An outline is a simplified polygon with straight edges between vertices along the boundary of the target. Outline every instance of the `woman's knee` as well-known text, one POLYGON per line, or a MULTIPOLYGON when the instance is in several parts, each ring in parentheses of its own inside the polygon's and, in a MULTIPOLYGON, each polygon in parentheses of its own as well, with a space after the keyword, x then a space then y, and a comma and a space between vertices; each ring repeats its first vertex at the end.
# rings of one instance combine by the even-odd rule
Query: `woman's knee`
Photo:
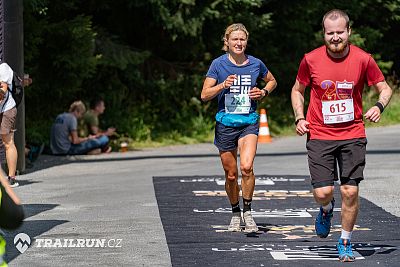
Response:
POLYGON ((227 181, 229 182, 233 182, 237 181, 238 177, 237 171, 231 170, 225 170, 225 176, 227 181))

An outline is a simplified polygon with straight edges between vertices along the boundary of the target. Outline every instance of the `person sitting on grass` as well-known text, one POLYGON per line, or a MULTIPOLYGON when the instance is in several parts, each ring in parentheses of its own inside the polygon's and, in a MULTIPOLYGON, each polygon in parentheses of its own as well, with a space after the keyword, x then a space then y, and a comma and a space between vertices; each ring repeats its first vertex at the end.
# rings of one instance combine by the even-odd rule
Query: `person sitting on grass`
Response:
MULTIPOLYGON (((105 140, 107 139, 109 144, 109 137, 115 134, 115 128, 111 127, 105 131, 100 128, 99 116, 104 113, 105 109, 105 105, 104 101, 101 97, 97 97, 90 102, 90 108, 79 121, 79 137, 86 137, 92 135, 96 137, 101 137, 105 140)), ((107 153, 111 152, 111 147, 106 146, 102 152, 107 153)))
POLYGON ((69 111, 58 115, 55 120, 51 128, 50 145, 51 150, 54 155, 72 155, 95 154, 100 154, 108 145, 108 138, 103 135, 98 137, 94 136, 82 137, 78 137, 78 119, 84 115, 86 108, 82 101, 76 101, 71 104, 69 111))

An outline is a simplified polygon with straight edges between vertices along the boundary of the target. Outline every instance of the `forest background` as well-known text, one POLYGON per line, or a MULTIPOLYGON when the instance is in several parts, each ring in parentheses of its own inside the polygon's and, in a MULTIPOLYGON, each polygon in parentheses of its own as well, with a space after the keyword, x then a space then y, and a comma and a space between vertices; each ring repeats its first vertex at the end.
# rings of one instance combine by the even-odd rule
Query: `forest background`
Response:
MULTIPOLYGON (((321 18, 329 9, 337 8, 345 10, 350 15, 352 31, 351 41, 373 55, 394 90, 392 102, 385 112, 382 124, 400 123, 399 81, 397 74, 400 70, 400 0, 345 0, 341 1, 301 0, 201 0, 147 0, 86 0, 24 0, 24 71, 33 78, 33 84, 26 89, 25 97, 26 113, 26 138, 29 143, 49 143, 50 126, 57 114, 68 110, 69 105, 78 98, 88 104, 94 96, 104 97, 107 111, 101 117, 102 127, 113 126, 117 128, 118 135, 114 142, 128 141, 131 147, 151 146, 178 143, 206 142, 212 140, 216 101, 201 103, 200 94, 205 75, 212 60, 222 54, 222 37, 225 29, 230 23, 242 22, 250 33, 247 53, 262 59, 278 81, 278 88, 259 105, 267 110, 270 129, 273 136, 294 133, 293 114, 290 102, 290 92, 296 76, 298 66, 303 55, 322 44, 321 18)), ((375 103, 377 96, 373 90, 365 88, 364 109, 375 103)))

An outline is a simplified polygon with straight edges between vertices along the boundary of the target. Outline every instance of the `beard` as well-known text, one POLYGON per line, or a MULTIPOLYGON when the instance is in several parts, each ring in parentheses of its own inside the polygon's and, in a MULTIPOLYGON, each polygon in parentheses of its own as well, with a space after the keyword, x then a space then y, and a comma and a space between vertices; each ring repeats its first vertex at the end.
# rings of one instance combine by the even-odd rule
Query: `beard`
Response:
POLYGON ((345 50, 348 45, 348 41, 343 41, 342 39, 342 41, 337 43, 333 43, 328 41, 325 41, 325 44, 328 50, 333 53, 336 54, 340 54, 345 50))

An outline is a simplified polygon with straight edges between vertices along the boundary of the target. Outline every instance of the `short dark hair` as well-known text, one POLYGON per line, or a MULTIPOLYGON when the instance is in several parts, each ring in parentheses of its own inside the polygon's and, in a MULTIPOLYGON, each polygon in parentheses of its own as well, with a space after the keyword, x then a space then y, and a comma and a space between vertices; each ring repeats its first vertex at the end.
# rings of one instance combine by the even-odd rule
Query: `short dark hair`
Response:
POLYGON ((329 11, 323 16, 322 22, 322 26, 323 32, 325 32, 324 23, 327 18, 332 19, 330 20, 335 20, 341 17, 345 19, 346 23, 346 28, 349 29, 350 27, 349 21, 349 17, 345 11, 338 9, 333 9, 329 11))
POLYGON ((101 102, 104 102, 104 99, 100 96, 96 96, 98 97, 93 98, 90 103, 90 107, 91 109, 95 109, 97 105, 98 106, 101 102))

